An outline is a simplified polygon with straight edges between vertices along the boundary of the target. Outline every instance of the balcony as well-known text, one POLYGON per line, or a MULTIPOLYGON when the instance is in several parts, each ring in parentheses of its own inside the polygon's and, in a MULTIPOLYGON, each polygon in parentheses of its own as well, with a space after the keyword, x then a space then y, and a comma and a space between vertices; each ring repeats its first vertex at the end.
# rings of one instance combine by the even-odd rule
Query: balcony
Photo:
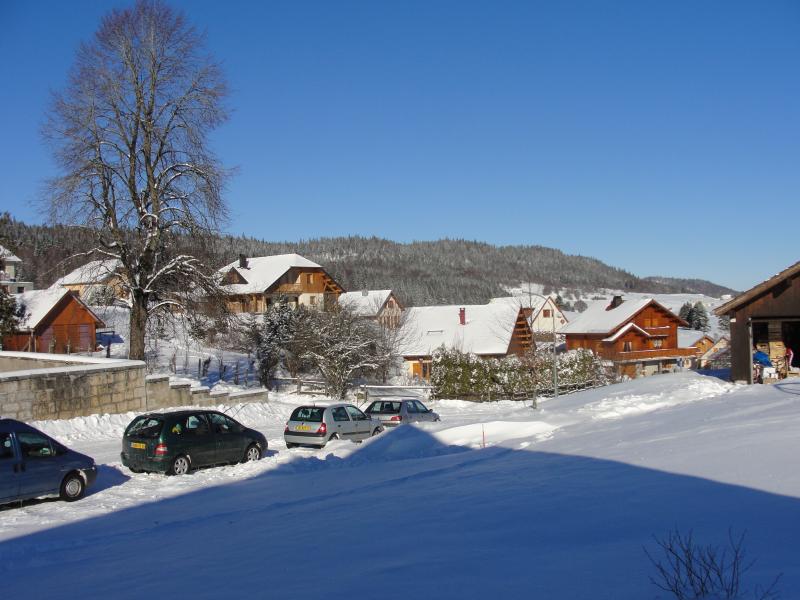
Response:
POLYGON ((696 349, 692 348, 656 348, 658 349, 636 350, 627 352, 623 351, 617 352, 605 357, 606 358, 615 362, 636 362, 644 360, 658 360, 673 359, 683 357, 696 357, 696 349))

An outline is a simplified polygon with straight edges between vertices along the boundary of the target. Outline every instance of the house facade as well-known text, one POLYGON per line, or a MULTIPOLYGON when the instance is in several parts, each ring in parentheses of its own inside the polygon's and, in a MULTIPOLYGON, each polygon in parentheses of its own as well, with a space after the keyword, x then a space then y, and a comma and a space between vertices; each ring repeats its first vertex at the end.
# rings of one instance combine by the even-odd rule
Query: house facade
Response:
POLYGON ((233 313, 258 313, 266 311, 270 304, 279 297, 296 306, 302 305, 313 308, 320 308, 334 304, 344 290, 321 266, 297 254, 280 255, 248 258, 242 255, 238 261, 225 266, 219 270, 223 290, 227 293, 227 306, 233 313))
POLYGON ((403 319, 402 354, 409 375, 428 381, 430 377, 433 352, 440 348, 455 349, 487 358, 500 358, 512 355, 522 355, 531 349, 534 344, 528 320, 523 310, 517 305, 505 302, 490 303, 485 305, 464 305, 413 307, 407 309, 403 319))
POLYGON ((703 331, 684 328, 678 328, 678 344, 680 348, 693 348, 695 351, 695 355, 691 360, 691 368, 699 367, 700 358, 712 347, 714 346, 715 342, 712 338, 703 331))
POLYGON ((80 266, 56 281, 52 286, 57 286, 77 293, 83 301, 90 305, 109 304, 116 300, 126 300, 128 296, 128 288, 121 272, 121 262, 117 259, 98 259, 80 266))
POLYGON ((26 317, 17 331, 3 338, 3 346, 4 350, 38 352, 62 354, 94 351, 96 346, 96 328, 106 326, 80 298, 77 293, 61 288, 50 288, 42 290, 33 290, 16 296, 17 303, 24 307, 26 317))
POLYGON ((713 310, 716 315, 730 317, 730 338, 731 380, 739 382, 753 383, 753 346, 768 354, 780 373, 786 373, 785 357, 787 345, 794 351, 794 361, 791 367, 800 367, 800 301, 800 261, 713 310))
POLYGON ((404 308, 392 290, 361 290, 341 293, 338 299, 340 305, 347 307, 359 316, 376 321, 386 327, 395 328, 400 325, 404 308))
POLYGON ((0 245, 0 288, 8 294, 19 294, 33 289, 33 283, 29 281, 23 281, 20 277, 20 268, 22 264, 22 260, 7 249, 0 245))
POLYGON ((728 336, 722 336, 699 358, 699 368, 704 369, 709 368, 724 363, 729 367, 730 365, 730 358, 729 354, 730 340, 728 336))
POLYGON ((551 297, 531 293, 527 294, 523 293, 515 296, 494 298, 489 302, 510 302, 519 304, 528 320, 532 332, 550 333, 557 331, 567 323, 568 319, 551 297))
POLYGON ((574 320, 561 328, 559 332, 565 335, 567 350, 582 348, 591 350, 597 355, 614 364, 619 374, 633 378, 673 370, 686 358, 693 359, 696 355, 696 348, 680 348, 678 340, 678 328, 689 326, 686 322, 654 300, 648 298, 632 301, 624 301, 621 296, 616 296, 610 301, 600 301, 591 305, 574 320))

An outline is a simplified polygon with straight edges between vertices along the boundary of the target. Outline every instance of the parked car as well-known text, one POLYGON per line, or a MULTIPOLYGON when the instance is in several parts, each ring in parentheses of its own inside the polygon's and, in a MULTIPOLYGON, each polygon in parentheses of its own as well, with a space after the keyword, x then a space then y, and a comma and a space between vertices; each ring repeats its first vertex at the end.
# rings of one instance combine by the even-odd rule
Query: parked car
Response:
POLYGON ((217 411, 205 410, 182 410, 166 413, 151 413, 136 417, 127 427, 123 436, 121 458, 123 464, 135 473, 144 471, 165 473, 169 475, 183 475, 195 468, 207 466, 259 460, 268 448, 267 438, 259 432, 245 427, 232 418, 217 411))
POLYGON ((373 401, 366 410, 366 413, 375 418, 379 419, 384 426, 396 426, 405 423, 426 422, 439 421, 440 417, 437 413, 428 408, 420 400, 403 398, 401 399, 388 398, 373 401))
POLYGON ((351 404, 338 403, 329 405, 312 405, 300 406, 293 411, 285 427, 284 438, 288 449, 300 445, 309 445, 323 447, 332 439, 348 439, 354 441, 359 441, 378 434, 384 430, 380 421, 372 418, 351 404))
POLYGON ((83 497, 86 488, 94 483, 97 473, 95 462, 92 458, 70 449, 38 430, 22 422, 11 419, 0 419, 0 504, 44 496, 57 495, 64 501, 74 501, 83 497))

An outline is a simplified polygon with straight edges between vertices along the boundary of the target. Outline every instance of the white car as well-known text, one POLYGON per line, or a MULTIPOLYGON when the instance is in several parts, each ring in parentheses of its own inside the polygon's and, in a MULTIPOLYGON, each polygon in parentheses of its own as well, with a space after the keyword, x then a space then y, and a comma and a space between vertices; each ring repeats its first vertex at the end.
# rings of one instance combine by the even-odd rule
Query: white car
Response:
POLYGON ((380 420, 372 418, 353 405, 344 403, 326 405, 306 405, 296 408, 292 413, 284 431, 284 437, 287 448, 303 445, 323 447, 332 439, 348 439, 354 441, 359 441, 378 434, 384 430, 380 420))

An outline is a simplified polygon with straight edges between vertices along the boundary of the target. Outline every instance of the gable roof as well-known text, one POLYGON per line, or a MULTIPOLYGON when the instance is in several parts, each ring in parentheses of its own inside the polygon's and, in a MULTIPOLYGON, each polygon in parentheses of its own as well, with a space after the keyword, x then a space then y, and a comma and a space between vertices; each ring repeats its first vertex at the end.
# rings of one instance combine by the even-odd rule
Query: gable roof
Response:
POLYGON ((630 320, 647 306, 654 305, 673 316, 683 326, 688 324, 652 298, 644 298, 624 301, 613 309, 607 309, 610 304, 608 300, 599 301, 592 304, 573 321, 562 326, 557 332, 563 334, 610 334, 630 320))
POLYGON ((519 307, 507 302, 498 302, 481 305, 460 305, 413 307, 406 310, 401 354, 405 356, 429 356, 441 346, 481 355, 507 355, 513 332, 520 312, 519 307), (461 308, 465 309, 465 325, 460 325, 459 312, 461 308))
POLYGON ((11 252, 11 251, 0 245, 0 258, 6 262, 12 263, 20 263, 23 261, 11 252))
POLYGON ((708 338, 713 343, 714 341, 708 334, 700 330, 689 329, 685 328, 678 328, 678 347, 685 348, 693 347, 697 343, 704 338, 708 338))
POLYGON ((292 268, 322 268, 320 265, 295 253, 289 254, 247 258, 248 268, 240 268, 238 260, 223 267, 217 271, 224 276, 233 269, 246 283, 225 284, 221 287, 232 294, 263 293, 292 268))
POLYGON ((108 258, 91 261, 75 269, 57 280, 53 285, 60 286, 86 284, 96 284, 104 282, 120 268, 122 262, 118 259, 112 259, 108 258))
POLYGON ((376 317, 381 311, 392 294, 392 290, 363 290, 341 293, 338 299, 340 304, 347 307, 351 310, 358 316, 367 317, 376 317))
POLYGON ((775 287, 777 285, 800 273, 800 260, 796 263, 765 281, 744 292, 727 302, 714 309, 714 314, 720 317, 744 304, 746 304, 775 287))
POLYGON ((18 305, 23 305, 26 313, 26 317, 21 326, 21 330, 28 331, 36 329, 41 323, 65 297, 69 296, 91 314, 97 323, 103 325, 103 321, 74 293, 69 290, 59 287, 52 287, 45 289, 28 291, 15 296, 18 305))

